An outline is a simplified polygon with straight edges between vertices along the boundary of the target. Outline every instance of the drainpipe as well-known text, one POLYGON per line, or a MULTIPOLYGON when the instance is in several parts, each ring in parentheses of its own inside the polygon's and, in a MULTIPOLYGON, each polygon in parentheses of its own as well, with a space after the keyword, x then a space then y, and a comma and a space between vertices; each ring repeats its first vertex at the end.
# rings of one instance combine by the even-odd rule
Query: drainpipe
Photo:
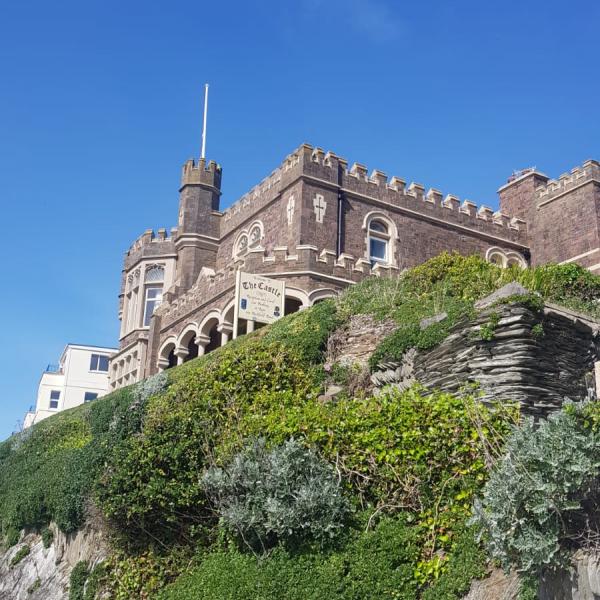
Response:
POLYGON ((336 249, 336 253, 337 259, 343 253, 344 217, 344 195, 342 191, 342 167, 338 165, 338 192, 337 215, 337 226, 336 249))

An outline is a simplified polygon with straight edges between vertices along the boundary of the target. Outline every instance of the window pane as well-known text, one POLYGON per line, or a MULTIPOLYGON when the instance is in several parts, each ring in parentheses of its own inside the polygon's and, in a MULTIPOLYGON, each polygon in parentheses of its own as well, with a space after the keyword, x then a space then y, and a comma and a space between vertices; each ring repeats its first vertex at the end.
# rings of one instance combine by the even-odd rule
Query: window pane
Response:
POLYGON ((91 355, 90 364, 90 370, 94 371, 98 369, 98 365, 99 357, 96 353, 91 355))
POLYGON ((379 232, 388 234, 388 229, 386 225, 383 222, 379 221, 371 221, 370 226, 370 230, 379 232))
POLYGON ((162 281, 164 278, 164 270, 161 266, 157 266, 149 269, 146 273, 145 277, 145 281, 148 282, 162 281))
POLYGON ((144 313, 144 326, 149 326, 152 315, 155 309, 161 304, 162 300, 162 286, 154 286, 146 288, 146 297, 144 313))
POLYGON ((108 367, 109 361, 108 357, 104 355, 100 355, 99 358, 99 363, 98 370, 106 372, 108 372, 108 367))
POLYGON ((58 401, 56 400, 51 400, 50 403, 50 408, 54 409, 58 408, 58 401))
POLYGON ((60 391, 54 390, 52 390, 50 394, 50 398, 53 400, 59 400, 60 398, 60 391))
POLYGON ((85 392, 84 397, 84 402, 89 402, 95 400, 98 396, 98 394, 97 393, 89 392, 85 392))
POLYGON ((387 244, 385 241, 374 238, 370 238, 370 256, 372 260, 385 261, 387 257, 387 244))

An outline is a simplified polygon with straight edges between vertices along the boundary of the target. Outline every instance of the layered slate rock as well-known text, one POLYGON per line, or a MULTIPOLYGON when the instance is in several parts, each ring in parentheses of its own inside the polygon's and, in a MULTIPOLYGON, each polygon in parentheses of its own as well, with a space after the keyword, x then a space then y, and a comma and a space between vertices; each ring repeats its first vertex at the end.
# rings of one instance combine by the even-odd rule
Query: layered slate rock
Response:
MULTIPOLYGON (((381 371, 373 374, 372 381, 377 386, 392 384, 402 388, 416 380, 426 387, 456 393, 469 384, 476 384, 482 392, 482 400, 487 403, 504 400, 518 401, 522 407, 523 413, 539 417, 559 407, 567 400, 579 400, 595 394, 594 366, 600 355, 598 334, 599 324, 580 314, 547 303, 542 311, 538 312, 517 301, 511 304, 481 303, 486 306, 473 321, 464 321, 457 324, 443 342, 432 350, 407 354, 403 363, 394 365, 387 363, 381 371), (482 339, 485 329, 492 332, 491 339, 482 339)), ((514 291, 501 299, 515 295, 514 291)))

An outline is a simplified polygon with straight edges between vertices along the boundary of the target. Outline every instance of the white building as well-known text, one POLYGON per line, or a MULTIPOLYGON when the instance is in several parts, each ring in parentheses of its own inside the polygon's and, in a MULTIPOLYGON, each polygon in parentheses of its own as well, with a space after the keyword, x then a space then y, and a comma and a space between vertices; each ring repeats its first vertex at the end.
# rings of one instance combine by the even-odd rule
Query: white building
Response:
POLYGON ((58 412, 93 400, 107 393, 109 386, 108 372, 110 356, 116 352, 115 348, 68 344, 63 351, 58 365, 48 365, 40 380, 35 408, 27 412, 22 428, 26 428, 39 421, 58 412))

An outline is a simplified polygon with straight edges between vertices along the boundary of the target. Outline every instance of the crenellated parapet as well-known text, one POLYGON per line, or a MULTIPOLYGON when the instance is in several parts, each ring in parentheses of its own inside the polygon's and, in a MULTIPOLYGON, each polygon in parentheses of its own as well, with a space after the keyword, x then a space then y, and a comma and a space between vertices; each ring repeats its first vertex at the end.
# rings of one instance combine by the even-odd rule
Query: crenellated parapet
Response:
POLYGON ((220 191, 221 186, 222 168, 214 161, 210 160, 207 164, 204 158, 197 161, 190 159, 182 166, 181 188, 187 185, 203 185, 212 187, 220 191))
POLYGON ((366 166, 355 162, 348 169, 348 161, 330 152, 325 152, 319 148, 302 145, 304 172, 316 182, 321 181, 327 184, 336 183, 344 192, 375 203, 382 203, 415 215, 420 215, 475 230, 526 245, 527 239, 525 221, 493 210, 484 205, 479 206, 468 200, 461 201, 458 197, 451 194, 444 195, 441 191, 432 188, 428 190, 420 183, 412 182, 406 185, 406 180, 397 176, 389 178, 384 172, 374 169, 370 171, 366 166))
POLYGON ((155 232, 151 229, 146 230, 142 235, 135 240, 126 253, 125 258, 125 270, 126 270, 143 258, 167 256, 174 255, 175 251, 174 239, 176 238, 177 232, 177 228, 172 228, 168 234, 166 228, 160 228, 155 232))
POLYGON ((600 184, 600 162, 593 160, 588 160, 580 166, 574 168, 568 173, 563 174, 557 179, 550 179, 545 184, 536 188, 536 196, 539 205, 564 194, 592 181, 600 184))

